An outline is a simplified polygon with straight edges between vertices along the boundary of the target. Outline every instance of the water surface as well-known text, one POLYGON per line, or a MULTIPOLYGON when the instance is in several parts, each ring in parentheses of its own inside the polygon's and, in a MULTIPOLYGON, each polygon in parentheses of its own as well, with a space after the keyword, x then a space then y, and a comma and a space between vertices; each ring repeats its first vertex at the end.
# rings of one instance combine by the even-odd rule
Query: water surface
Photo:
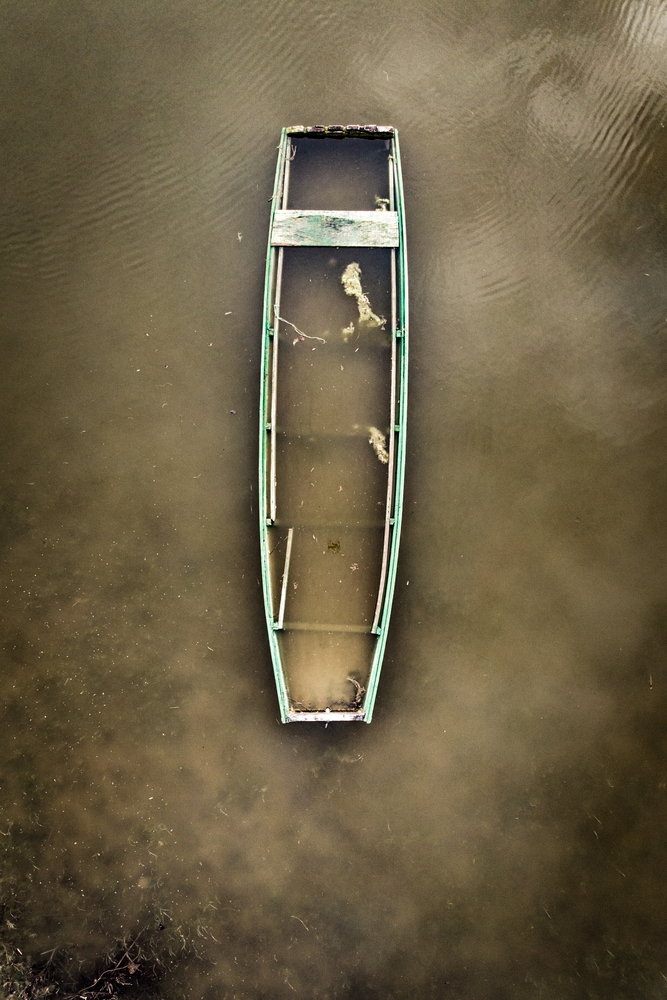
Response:
POLYGON ((551 998, 663 996, 667 966, 664 938, 666 773, 664 729, 667 662, 665 398, 667 14, 653 0, 599 0, 587 4, 416 0, 412 3, 144 1, 128 5, 10 2, 0 12, 3 176, 0 248, 3 697, 3 880, 6 944, 41 962, 66 954, 91 964, 122 935, 159 924, 197 944, 161 985, 165 996, 207 997, 551 998), (407 208, 411 287, 410 439, 404 536, 387 656, 372 726, 279 725, 259 585, 256 490, 257 417, 263 268, 276 149, 283 124, 392 123, 400 132, 407 208))

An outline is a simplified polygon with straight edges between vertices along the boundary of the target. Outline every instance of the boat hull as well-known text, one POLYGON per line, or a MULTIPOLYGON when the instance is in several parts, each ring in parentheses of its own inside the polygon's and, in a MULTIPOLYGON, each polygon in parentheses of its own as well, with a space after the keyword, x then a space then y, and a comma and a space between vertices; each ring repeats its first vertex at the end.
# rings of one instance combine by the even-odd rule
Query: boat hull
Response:
POLYGON ((395 130, 376 126, 318 129, 299 127, 283 129, 274 186, 265 279, 261 366, 259 486, 262 581, 269 640, 282 722, 371 721, 386 643, 395 585, 401 525, 406 448, 408 333, 407 257, 398 136, 395 130))

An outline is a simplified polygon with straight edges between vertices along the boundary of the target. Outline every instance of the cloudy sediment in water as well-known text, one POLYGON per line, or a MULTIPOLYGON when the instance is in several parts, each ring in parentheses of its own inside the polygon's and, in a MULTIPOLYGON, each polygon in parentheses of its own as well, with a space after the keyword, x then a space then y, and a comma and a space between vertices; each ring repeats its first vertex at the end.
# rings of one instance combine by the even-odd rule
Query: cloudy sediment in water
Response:
POLYGON ((665 802, 664 726, 667 655, 665 444, 667 14, 654 2, 451 4, 174 3, 163 6, 16 5, 0 13, 6 143, 0 238, 2 474, 3 790, 4 942, 41 963, 54 953, 93 963, 119 939, 145 926, 197 943, 162 981, 165 997, 370 997, 551 998, 660 996, 664 990, 665 802), (283 124, 389 123, 399 128, 405 184, 411 288, 410 438, 403 545, 387 656, 372 726, 280 726, 259 587, 256 487, 258 383, 263 266, 277 144, 283 124))

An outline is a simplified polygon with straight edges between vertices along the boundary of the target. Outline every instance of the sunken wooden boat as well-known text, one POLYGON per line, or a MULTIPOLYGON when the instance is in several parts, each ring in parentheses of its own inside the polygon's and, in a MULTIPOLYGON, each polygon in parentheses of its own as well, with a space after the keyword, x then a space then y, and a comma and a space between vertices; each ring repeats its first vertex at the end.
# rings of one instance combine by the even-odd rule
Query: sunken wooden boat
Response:
POLYGON ((272 200, 264 292, 261 371, 259 502, 263 591, 269 639, 282 722, 371 721, 386 644, 396 579, 405 475, 408 341, 408 287, 404 209, 398 134, 392 126, 287 127, 282 132, 272 200))

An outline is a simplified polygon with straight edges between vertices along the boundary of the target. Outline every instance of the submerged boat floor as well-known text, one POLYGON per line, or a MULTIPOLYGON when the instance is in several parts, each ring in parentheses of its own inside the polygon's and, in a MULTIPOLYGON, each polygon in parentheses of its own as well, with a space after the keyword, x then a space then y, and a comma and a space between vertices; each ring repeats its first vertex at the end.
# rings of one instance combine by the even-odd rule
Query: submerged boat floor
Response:
POLYGON ((291 554, 286 585, 283 626, 278 635, 293 707, 306 711, 353 708, 366 684, 376 636, 371 633, 378 595, 386 506, 387 470, 370 441, 372 428, 386 434, 387 410, 388 351, 383 345, 318 345, 316 352, 303 343, 282 345, 283 390, 276 439, 276 523, 269 529, 275 594, 282 593, 288 533, 292 528, 291 554), (386 369, 385 379, 377 377, 386 369))
POLYGON ((375 636, 335 631, 318 632, 286 631, 280 636, 281 650, 290 664, 290 701, 293 708, 300 711, 318 711, 352 709, 365 687, 357 678, 366 679, 375 636))

